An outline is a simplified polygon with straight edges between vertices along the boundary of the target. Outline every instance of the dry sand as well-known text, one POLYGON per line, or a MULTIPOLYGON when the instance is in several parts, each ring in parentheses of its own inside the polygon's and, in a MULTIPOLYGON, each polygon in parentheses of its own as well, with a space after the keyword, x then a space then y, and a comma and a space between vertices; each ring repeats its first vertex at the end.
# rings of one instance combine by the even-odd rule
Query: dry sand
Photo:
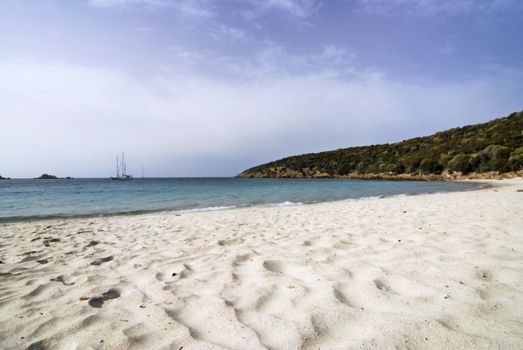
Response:
POLYGON ((132 216, 44 221, 0 225, 0 349, 229 349, 523 349, 523 192, 523 179, 491 181, 496 187, 475 191, 348 201, 291 207, 253 208, 183 214, 165 213, 132 216))

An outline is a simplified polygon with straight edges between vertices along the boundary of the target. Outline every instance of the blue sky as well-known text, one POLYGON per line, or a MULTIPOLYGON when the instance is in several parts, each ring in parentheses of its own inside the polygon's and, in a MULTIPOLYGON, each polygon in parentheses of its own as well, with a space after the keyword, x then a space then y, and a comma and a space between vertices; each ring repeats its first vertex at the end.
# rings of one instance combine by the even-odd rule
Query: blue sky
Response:
POLYGON ((13 177, 33 177, 47 171, 62 176, 110 176, 115 155, 125 150, 130 170, 139 175, 142 164, 149 176, 229 176, 260 163, 295 154, 366 144, 393 142, 457 126, 481 122, 523 109, 523 0, 109 0, 1 0, 0 9, 0 174, 13 177))

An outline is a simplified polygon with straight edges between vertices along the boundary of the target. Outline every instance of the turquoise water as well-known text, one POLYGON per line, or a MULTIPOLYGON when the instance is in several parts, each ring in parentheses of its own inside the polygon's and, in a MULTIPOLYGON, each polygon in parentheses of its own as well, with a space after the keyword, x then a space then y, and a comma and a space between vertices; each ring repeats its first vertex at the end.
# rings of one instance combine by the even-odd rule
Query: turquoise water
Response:
POLYGON ((354 198, 426 193, 470 189, 479 185, 466 183, 347 180, 323 179, 298 180, 294 179, 249 179, 227 178, 147 178, 130 181, 113 181, 109 179, 37 180, 12 180, 0 181, 0 221, 9 221, 39 218, 140 213, 153 211, 176 210, 211 210, 258 205, 298 205, 310 203, 354 198))

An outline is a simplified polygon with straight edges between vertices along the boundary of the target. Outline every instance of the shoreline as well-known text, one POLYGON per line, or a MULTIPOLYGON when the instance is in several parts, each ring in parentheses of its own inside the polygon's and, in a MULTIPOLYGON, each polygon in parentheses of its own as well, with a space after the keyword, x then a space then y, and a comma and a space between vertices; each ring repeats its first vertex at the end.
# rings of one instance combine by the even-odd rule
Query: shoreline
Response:
POLYGON ((339 175, 321 174, 317 176, 303 176, 303 174, 297 172, 295 173, 280 175, 276 172, 274 176, 265 176, 260 173, 242 173, 237 175, 236 178, 251 179, 305 179, 335 179, 356 180, 379 181, 416 181, 427 182, 436 181, 451 182, 473 180, 499 180, 523 177, 523 170, 500 173, 496 172, 470 173, 465 174, 444 172, 440 174, 417 174, 404 173, 400 174, 378 173, 366 173, 368 174, 353 173, 346 175, 339 175))
MULTIPOLYGON (((493 186, 486 179, 461 179, 459 180, 434 180, 434 181, 458 183, 474 183, 479 187, 443 191, 412 193, 402 193, 387 195, 351 197, 340 199, 332 199, 320 201, 304 202, 295 202, 285 201, 277 203, 255 204, 246 204, 225 206, 179 209, 150 209, 152 210, 143 209, 119 212, 98 213, 76 214, 62 214, 40 215, 5 217, 0 217, 0 226, 6 224, 24 222, 37 222, 53 220, 88 219, 90 218, 123 217, 139 215, 158 214, 183 214, 193 212, 219 211, 230 210, 254 208, 295 206, 348 201, 356 200, 377 199, 399 196, 412 196, 465 191, 475 191, 493 186)), ((372 180, 366 179, 332 178, 332 180, 350 180, 373 181, 394 181, 389 179, 376 179, 372 180)), ((410 181, 414 182, 427 180, 412 180, 404 179, 399 181, 410 181)), ((312 179, 303 179, 307 181, 312 179)))
POLYGON ((489 188, 407 196, 394 196, 372 200, 350 200, 281 207, 252 207, 235 210, 183 213, 167 213, 0 224, 0 348, 89 349, 252 349, 425 348, 523 348, 523 239, 521 235, 523 203, 523 178, 509 180, 489 181, 489 188))

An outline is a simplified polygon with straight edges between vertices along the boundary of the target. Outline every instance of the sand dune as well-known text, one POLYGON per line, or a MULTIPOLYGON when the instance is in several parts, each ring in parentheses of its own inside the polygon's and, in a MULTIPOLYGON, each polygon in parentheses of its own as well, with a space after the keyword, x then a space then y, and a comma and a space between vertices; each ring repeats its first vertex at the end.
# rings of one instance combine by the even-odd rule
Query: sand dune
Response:
POLYGON ((485 190, 381 199, 367 199, 289 207, 252 208, 179 214, 165 213, 119 217, 42 221, 0 225, 0 349, 390 349, 523 349, 523 192, 523 179, 492 181, 495 186, 485 190))

